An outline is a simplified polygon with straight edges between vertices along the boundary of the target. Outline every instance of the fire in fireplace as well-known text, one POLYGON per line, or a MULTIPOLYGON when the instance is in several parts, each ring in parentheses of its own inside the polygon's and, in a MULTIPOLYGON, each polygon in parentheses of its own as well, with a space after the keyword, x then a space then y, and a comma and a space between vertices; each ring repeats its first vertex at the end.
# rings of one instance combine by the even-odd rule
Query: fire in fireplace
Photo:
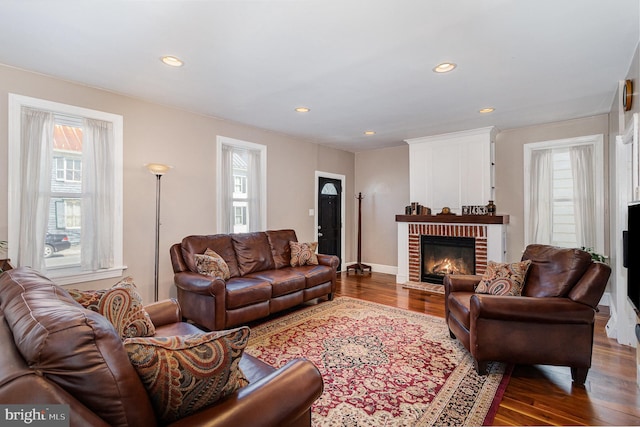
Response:
POLYGON ((444 276, 447 274, 475 274, 475 239, 471 237, 460 237, 425 235, 421 235, 421 281, 439 284, 443 283, 444 276))

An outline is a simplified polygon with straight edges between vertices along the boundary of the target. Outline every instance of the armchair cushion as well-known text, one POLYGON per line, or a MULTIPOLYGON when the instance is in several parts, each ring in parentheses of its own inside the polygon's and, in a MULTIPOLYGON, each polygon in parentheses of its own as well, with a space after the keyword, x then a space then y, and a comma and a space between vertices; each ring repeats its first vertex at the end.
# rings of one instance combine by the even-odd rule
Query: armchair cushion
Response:
POLYGON ((230 271, 228 266, 224 259, 214 251, 210 249, 207 249, 204 254, 195 254, 194 256, 197 272, 204 275, 217 277, 227 281, 230 277, 230 271))
POLYGON ((493 261, 489 261, 485 272, 476 289, 476 293, 480 293, 496 295, 520 296, 531 261, 527 260, 514 263, 498 263, 493 261))
POLYGON ((131 277, 126 277, 111 288, 102 290, 68 290, 70 295, 85 308, 100 314, 108 319, 122 339, 134 337, 154 336, 155 332, 155 327, 144 307, 140 296, 137 292, 135 284, 131 277))
POLYGON ((181 336, 145 338, 132 338, 125 340, 124 345, 131 361, 147 391, 157 416, 165 424, 184 417, 210 405, 249 383, 239 367, 239 362, 249 337, 249 328, 241 327, 231 330, 181 336))
POLYGON ((592 264, 591 256, 586 252, 578 249, 564 248, 538 244, 530 244, 526 249, 521 260, 531 260, 532 264, 529 270, 527 280, 522 292, 524 296, 537 297, 565 297, 592 264))

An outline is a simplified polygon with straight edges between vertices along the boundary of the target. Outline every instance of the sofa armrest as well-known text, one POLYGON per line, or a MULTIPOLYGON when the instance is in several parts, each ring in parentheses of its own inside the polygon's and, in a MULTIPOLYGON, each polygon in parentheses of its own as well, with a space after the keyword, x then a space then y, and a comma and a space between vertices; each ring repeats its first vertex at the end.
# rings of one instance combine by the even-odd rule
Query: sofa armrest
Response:
POLYGON ((451 292, 474 292, 476 286, 481 280, 483 276, 477 275, 445 275, 443 283, 445 290, 447 294, 451 292))
POLYGON ((315 400, 322 394, 323 388, 322 376, 314 364, 304 359, 294 359, 272 373, 257 381, 252 383, 204 410, 170 424, 175 427, 186 426, 228 427, 249 426, 272 426, 276 427, 289 425, 296 421, 308 411, 315 400))
POLYGON ((185 291, 191 292, 199 294, 212 296, 222 294, 223 296, 226 288, 225 281, 216 277, 206 276, 201 274, 187 271, 174 274, 174 282, 177 287, 185 291))
POLYGON ((333 268, 336 271, 339 266, 340 260, 337 256, 333 255, 331 255, 317 254, 318 263, 321 265, 329 266, 333 268))
POLYGON ((149 315, 154 326, 162 326, 182 321, 182 316, 179 303, 175 298, 168 299, 159 301, 145 305, 145 309, 149 315))
POLYGON ((510 322, 522 322, 548 324, 589 324, 593 322, 595 310, 588 306, 571 300, 567 298, 555 297, 500 296, 483 294, 475 294, 471 296, 470 305, 471 324, 480 319, 504 320, 510 322))

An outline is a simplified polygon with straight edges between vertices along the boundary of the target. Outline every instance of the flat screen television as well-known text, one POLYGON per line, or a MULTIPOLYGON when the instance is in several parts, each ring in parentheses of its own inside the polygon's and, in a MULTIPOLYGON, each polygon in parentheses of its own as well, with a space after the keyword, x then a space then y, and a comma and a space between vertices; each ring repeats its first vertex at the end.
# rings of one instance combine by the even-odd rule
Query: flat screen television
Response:
POLYGON ((636 202, 628 204, 628 229, 626 235, 626 239, 623 235, 623 239, 625 250, 624 257, 625 265, 627 268, 628 279, 627 286, 627 295, 637 311, 640 310, 640 202, 636 202))

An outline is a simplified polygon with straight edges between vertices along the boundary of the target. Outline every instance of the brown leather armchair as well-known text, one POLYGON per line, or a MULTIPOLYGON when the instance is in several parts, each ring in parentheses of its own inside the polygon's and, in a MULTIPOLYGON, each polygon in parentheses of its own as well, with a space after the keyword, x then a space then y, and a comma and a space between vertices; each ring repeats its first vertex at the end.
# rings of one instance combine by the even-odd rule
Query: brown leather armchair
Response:
POLYGON ((570 367, 573 381, 577 384, 584 384, 591 364, 595 315, 598 303, 604 292, 611 271, 608 265, 593 261, 588 253, 581 250, 534 244, 526 248, 521 260, 531 260, 521 296, 500 296, 475 293, 475 288, 481 279, 480 275, 451 275, 444 278, 446 319, 452 339, 458 338, 473 356, 476 369, 479 374, 486 374, 488 361, 497 361, 518 364, 544 364, 570 367))

